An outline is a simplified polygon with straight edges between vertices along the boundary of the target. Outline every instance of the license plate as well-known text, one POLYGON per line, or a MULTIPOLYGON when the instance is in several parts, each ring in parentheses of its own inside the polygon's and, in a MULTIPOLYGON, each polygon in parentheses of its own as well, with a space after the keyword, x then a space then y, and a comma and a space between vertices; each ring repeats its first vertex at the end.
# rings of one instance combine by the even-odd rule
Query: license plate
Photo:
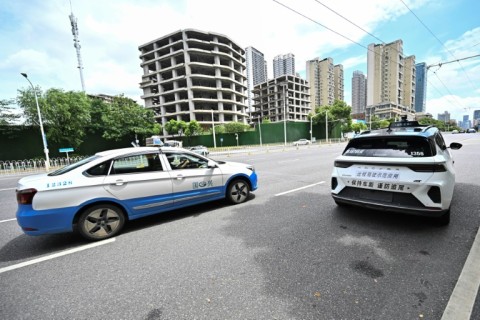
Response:
POLYGON ((373 190, 364 190, 366 191, 361 193, 360 192, 359 197, 366 200, 370 200, 384 202, 392 202, 393 200, 393 193, 389 192, 376 192, 373 190))

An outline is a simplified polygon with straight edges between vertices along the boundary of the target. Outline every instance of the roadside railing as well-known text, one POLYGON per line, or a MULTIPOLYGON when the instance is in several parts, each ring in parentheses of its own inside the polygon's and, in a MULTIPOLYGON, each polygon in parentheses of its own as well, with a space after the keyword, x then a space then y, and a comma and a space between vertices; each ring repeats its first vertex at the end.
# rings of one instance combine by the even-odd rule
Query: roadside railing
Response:
POLYGON ((267 144, 259 145, 245 145, 224 147, 210 148, 208 149, 210 153, 209 156, 215 159, 223 157, 231 157, 233 156, 238 157, 247 156, 253 153, 262 153, 279 152, 302 148, 312 148, 319 147, 327 145, 340 143, 349 141, 345 138, 335 138, 337 139, 321 140, 317 140, 313 143, 306 145, 300 145, 296 146, 293 142, 289 142, 285 145, 284 143, 267 144))
MULTIPOLYGON (((0 175, 25 174, 39 173, 46 172, 45 161, 44 159, 26 159, 22 160, 0 160, 0 175)), ((50 172, 69 164, 74 163, 85 158, 84 156, 68 157, 50 158, 50 172)))
MULTIPOLYGON (((209 148, 210 153, 209 155, 212 159, 227 157, 242 157, 255 153, 260 153, 279 152, 303 148, 307 148, 318 147, 331 144, 346 142, 346 139, 329 139, 328 141, 324 140, 318 140, 311 144, 296 146, 290 141, 286 146, 282 143, 244 146, 246 145, 213 148, 209 148)), ((0 160, 0 176, 11 175, 17 175, 41 173, 46 172, 45 163, 45 159, 26 159, 24 160, 0 160)), ((52 158, 50 160, 50 173, 64 166, 82 160, 88 156, 76 156, 67 158, 66 157, 52 158)))

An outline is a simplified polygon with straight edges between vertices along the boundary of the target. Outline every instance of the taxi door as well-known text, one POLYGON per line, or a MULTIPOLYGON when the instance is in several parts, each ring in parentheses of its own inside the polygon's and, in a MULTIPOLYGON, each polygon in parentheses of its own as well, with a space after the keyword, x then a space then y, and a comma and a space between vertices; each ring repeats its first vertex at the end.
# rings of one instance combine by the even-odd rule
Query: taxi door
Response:
POLYGON ((221 170, 217 167, 213 168, 207 168, 208 161, 204 158, 188 153, 184 153, 180 151, 165 152, 168 163, 171 169, 170 174, 171 174, 173 191, 174 207, 181 207, 218 199, 224 198, 225 193, 224 188, 224 181, 221 170))
POLYGON ((163 168, 158 152, 152 152, 126 156, 113 160, 109 174, 104 181, 104 188, 114 197, 119 200, 128 209, 130 218, 144 216, 164 211, 171 209, 173 205, 172 190, 172 182, 169 172, 163 168))

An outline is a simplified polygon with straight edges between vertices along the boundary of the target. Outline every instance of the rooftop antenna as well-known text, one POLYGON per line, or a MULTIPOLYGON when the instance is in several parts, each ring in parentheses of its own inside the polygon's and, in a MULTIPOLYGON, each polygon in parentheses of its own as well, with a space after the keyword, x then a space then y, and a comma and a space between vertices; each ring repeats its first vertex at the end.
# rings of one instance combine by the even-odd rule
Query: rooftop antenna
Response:
POLYGON ((83 67, 80 50, 81 46, 80 45, 79 35, 78 31, 77 18, 73 15, 73 11, 71 2, 70 0, 71 13, 69 16, 71 22, 72 32, 72 33, 74 37, 74 46, 76 49, 78 64, 78 69, 79 69, 82 88, 82 91, 85 92, 85 87, 83 75, 83 67))

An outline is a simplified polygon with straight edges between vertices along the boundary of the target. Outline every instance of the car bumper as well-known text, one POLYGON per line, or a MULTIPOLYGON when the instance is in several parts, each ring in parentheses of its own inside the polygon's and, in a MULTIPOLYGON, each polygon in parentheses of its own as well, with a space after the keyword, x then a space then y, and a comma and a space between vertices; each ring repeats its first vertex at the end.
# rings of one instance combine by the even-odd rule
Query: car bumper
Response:
POLYGON ((28 235, 39 235, 69 232, 73 231, 73 219, 76 211, 76 207, 42 210, 34 210, 31 205, 19 205, 16 215, 18 223, 24 233, 28 235))
POLYGON ((258 187, 258 178, 256 172, 253 172, 250 176, 249 178, 251 183, 251 191, 255 191, 258 187))
POLYGON ((374 210, 389 212, 399 213, 411 215, 431 217, 439 217, 443 215, 448 212, 448 209, 446 210, 439 208, 434 208, 414 206, 402 204, 384 203, 377 201, 373 202, 365 199, 357 199, 347 198, 336 195, 332 193, 332 196, 336 203, 356 206, 374 210))

